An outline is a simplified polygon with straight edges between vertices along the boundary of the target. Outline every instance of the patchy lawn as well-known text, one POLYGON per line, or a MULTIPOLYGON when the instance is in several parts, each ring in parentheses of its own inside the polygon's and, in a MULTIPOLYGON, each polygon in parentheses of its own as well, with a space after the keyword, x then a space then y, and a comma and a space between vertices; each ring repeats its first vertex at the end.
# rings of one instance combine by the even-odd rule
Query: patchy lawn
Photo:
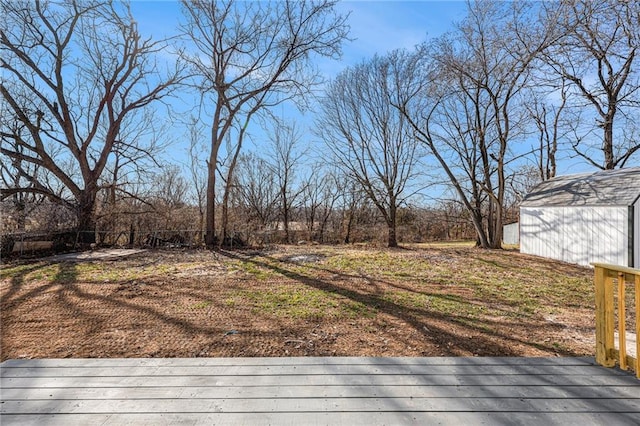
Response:
POLYGON ((313 246, 277 247, 261 250, 225 252, 189 251, 147 251, 125 259, 76 262, 45 261, 1 266, 1 359, 55 357, 344 356, 578 356, 594 354, 594 301, 591 270, 508 251, 488 251, 452 244, 446 245, 414 245, 401 249, 313 246))

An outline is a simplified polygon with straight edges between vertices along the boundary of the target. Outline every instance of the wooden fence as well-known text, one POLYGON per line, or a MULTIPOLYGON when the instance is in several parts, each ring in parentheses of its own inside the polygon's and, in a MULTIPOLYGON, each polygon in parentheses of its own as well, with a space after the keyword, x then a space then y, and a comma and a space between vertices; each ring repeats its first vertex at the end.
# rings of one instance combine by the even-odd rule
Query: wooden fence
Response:
POLYGON ((596 361, 603 366, 612 367, 618 363, 621 369, 630 369, 636 372, 636 377, 640 379, 640 332, 640 269, 597 263, 593 263, 595 270, 596 324, 596 361), (629 355, 627 351, 627 323, 634 324, 635 340, 635 356, 629 355), (617 330, 618 336, 618 350, 615 346, 615 334, 617 330), (632 303, 631 310, 627 309, 628 300, 632 303))

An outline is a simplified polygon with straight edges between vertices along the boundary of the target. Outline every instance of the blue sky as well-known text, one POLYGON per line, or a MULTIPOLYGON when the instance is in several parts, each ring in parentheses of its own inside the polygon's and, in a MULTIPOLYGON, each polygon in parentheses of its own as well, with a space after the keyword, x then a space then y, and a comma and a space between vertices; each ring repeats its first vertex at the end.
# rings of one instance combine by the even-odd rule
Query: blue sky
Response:
MULTIPOLYGON (((346 42, 343 46, 343 58, 338 61, 324 60, 317 65, 327 78, 332 78, 347 67, 361 62, 377 53, 382 54, 397 48, 410 48, 430 38, 438 36, 454 28, 454 23, 462 20, 466 14, 467 4, 464 0, 416 1, 363 1, 342 1, 336 6, 341 13, 349 13, 350 37, 354 40, 346 42)), ((174 0, 132 0, 132 12, 137 21, 142 34, 156 38, 170 37, 176 33, 178 23, 182 17, 179 2, 174 0)), ((324 154, 312 136, 313 112, 302 115, 291 105, 282 105, 275 111, 284 121, 293 122, 305 133, 305 138, 319 158, 323 158, 324 154)), ((184 164, 187 160, 186 156, 188 141, 181 141, 188 132, 186 128, 175 125, 172 137, 176 142, 172 145, 170 155, 173 161, 184 164)), ((264 148, 265 133, 258 124, 254 123, 250 128, 249 142, 245 144, 245 149, 260 153, 264 148)), ((559 174, 574 173, 590 170, 589 166, 581 162, 566 158, 559 161, 559 174)))
POLYGON ((452 28, 452 22, 463 19, 466 9, 466 1, 346 1, 339 4, 339 9, 345 12, 350 12, 351 37, 355 40, 346 44, 343 62, 347 64, 353 64, 370 57, 377 53, 383 53, 398 48, 410 48, 430 37, 437 36, 452 28))
MULTIPOLYGON (((450 29, 453 22, 463 18, 466 8, 466 2, 461 0, 419 1, 341 1, 336 8, 342 13, 350 13, 351 38, 355 40, 345 43, 343 60, 336 62, 332 73, 337 73, 346 66, 354 64, 372 56, 376 53, 383 53, 398 48, 409 48, 423 41, 429 36, 437 36, 450 29)), ((174 33, 181 14, 179 2, 174 0, 132 0, 132 11, 143 34, 159 37, 170 36, 174 33)))
MULTIPOLYGON (((452 22, 463 19, 466 8, 466 1, 455 0, 424 1, 345 1, 338 3, 337 8, 343 14, 349 14, 350 36, 352 40, 344 43, 342 60, 336 61, 324 61, 318 64, 321 71, 327 78, 331 78, 347 67, 361 62, 377 53, 381 54, 397 48, 411 48, 430 37, 437 36, 452 28, 452 22)), ((132 0, 131 5, 133 14, 143 35, 158 39, 174 35, 182 15, 179 2, 174 0, 132 0)), ((302 117, 292 106, 282 106, 277 113, 287 120, 294 120, 304 127, 310 127, 313 121, 311 113, 302 117)), ((253 142, 248 145, 249 149, 259 149, 260 140, 263 136, 258 126, 253 125, 253 142)), ((172 147, 172 157, 180 159, 186 148, 179 143, 172 147)), ((184 134, 184 129, 175 129, 176 132, 184 134)))
MULTIPOLYGON (((323 60, 317 65, 328 80, 347 67, 361 62, 377 54, 383 54, 397 48, 410 48, 430 38, 435 37, 454 29, 454 23, 463 20, 466 14, 467 4, 465 0, 447 0, 387 1, 354 0, 338 2, 337 9, 344 14, 349 14, 350 38, 343 46, 343 57, 338 61, 323 60)), ((174 0, 132 0, 132 13, 137 21, 142 34, 156 38, 170 37, 176 33, 178 23, 182 17, 179 1, 174 0)), ((326 158, 326 154, 312 133, 314 115, 312 111, 301 115, 293 105, 285 104, 277 107, 275 113, 287 122, 295 122, 297 126, 304 134, 305 143, 314 148, 309 150, 314 156, 311 161, 326 158)), ((170 149, 169 156, 173 162, 186 164, 188 143, 183 136, 189 133, 186 128, 176 123, 170 137, 175 141, 170 149)), ((264 153, 266 133, 255 121, 249 128, 249 137, 244 146, 245 151, 264 153)), ((590 170, 589 166, 574 159, 559 159, 559 174, 576 173, 590 170)), ((176 109, 183 110, 187 107, 176 102, 176 109)), ((190 105, 191 99, 184 99, 190 105)), ((203 158, 209 153, 203 152, 203 158)))

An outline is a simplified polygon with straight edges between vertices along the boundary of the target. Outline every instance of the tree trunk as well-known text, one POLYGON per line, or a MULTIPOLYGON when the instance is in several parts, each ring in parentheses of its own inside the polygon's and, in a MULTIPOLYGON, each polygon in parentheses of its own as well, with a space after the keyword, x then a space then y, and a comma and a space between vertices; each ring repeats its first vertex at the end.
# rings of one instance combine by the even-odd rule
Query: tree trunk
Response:
POLYGON ((306 218, 307 220, 306 226, 308 235, 307 239, 310 242, 314 240, 314 225, 316 213, 316 207, 312 201, 310 208, 309 206, 309 212, 306 218))
POLYGON ((491 248, 496 249, 502 249, 502 238, 503 234, 502 223, 502 208, 500 205, 497 210, 495 219, 494 224, 495 230, 494 228, 493 236, 494 238, 492 243, 491 248))
POLYGON ((389 248, 393 248, 398 247, 396 231, 396 228, 395 224, 389 224, 388 227, 388 244, 387 244, 389 248))
POLYGON ((230 191, 228 183, 224 191, 222 204, 221 219, 221 237, 218 243, 219 247, 221 247, 225 244, 229 237, 228 232, 228 223, 229 219, 228 206, 230 191))
POLYGON ((329 214, 330 210, 327 210, 323 216, 323 220, 321 221, 318 238, 318 242, 320 243, 324 243, 325 241, 325 236, 327 225, 329 218, 329 214))
POLYGON ((354 217, 354 212, 352 207, 349 211, 346 228, 346 234, 344 240, 344 244, 350 244, 351 242, 351 234, 353 225, 354 217))
POLYGON ((215 169, 209 171, 209 175, 207 187, 206 217, 205 230, 205 243, 208 248, 214 248, 216 242, 215 231, 215 192, 214 188, 215 186, 215 169))
POLYGON ((129 236, 129 245, 132 249, 134 247, 135 241, 135 229, 133 223, 130 223, 129 236))
POLYGON ((222 223, 222 237, 219 245, 222 246, 228 238, 228 225, 229 219, 228 206, 230 195, 233 185, 233 176, 241 150, 246 130, 253 112, 250 112, 246 118, 245 125, 241 130, 238 137, 238 142, 231 162, 228 169, 227 174, 223 198, 222 223))
POLYGON ((207 187, 206 198, 206 208, 205 239, 205 244, 207 248, 215 248, 216 243, 215 224, 216 226, 215 217, 215 195, 216 175, 218 148, 217 144, 214 141, 208 165, 207 187))
POLYGON ((397 236, 397 231, 396 227, 397 223, 397 210, 395 204, 395 200, 393 199, 389 210, 389 219, 387 223, 388 227, 388 242, 387 244, 389 248, 393 248, 398 247, 397 236))
POLYGON ((17 193, 13 196, 15 209, 16 209, 17 221, 17 227, 19 232, 24 232, 26 228, 26 204, 24 200, 25 195, 17 193))
POLYGON ((85 190, 83 194, 79 197, 80 201, 78 207, 77 217, 78 223, 78 229, 79 235, 78 242, 83 245, 92 244, 96 242, 96 224, 95 211, 96 191, 92 190, 85 190))
POLYGON ((471 214, 472 221, 475 231, 476 231, 477 245, 482 248, 490 248, 489 240, 488 239, 486 233, 483 228, 483 222, 482 213, 479 211, 472 211, 471 214))
MULTIPOLYGON (((289 211, 288 198, 286 194, 286 189, 283 189, 281 193, 282 203, 282 214, 283 226, 285 234, 286 243, 291 243, 291 239, 289 226, 289 222, 290 218, 289 211)), ((285 186, 286 188, 286 183, 285 186)))
POLYGON ((613 114, 609 113, 605 118, 605 122, 603 124, 603 142, 604 164, 604 170, 613 170, 615 167, 613 147, 613 114))
POLYGON ((204 242, 203 235, 204 231, 205 215, 205 213, 201 206, 200 208, 198 218, 198 229, 197 242, 200 244, 204 242))
POLYGON ((283 215, 283 224, 285 235, 286 243, 291 243, 291 238, 289 226, 289 218, 288 211, 286 208, 283 215))

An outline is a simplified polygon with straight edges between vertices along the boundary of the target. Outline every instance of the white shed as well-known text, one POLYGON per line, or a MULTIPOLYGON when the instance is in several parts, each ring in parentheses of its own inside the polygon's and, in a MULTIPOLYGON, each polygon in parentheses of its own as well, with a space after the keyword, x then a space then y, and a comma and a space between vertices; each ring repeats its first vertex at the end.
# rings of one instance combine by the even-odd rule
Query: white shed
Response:
POLYGON ((640 268, 640 167, 557 177, 539 184, 525 197, 520 207, 520 252, 526 253, 582 265, 587 265, 592 262, 599 262, 640 268))

